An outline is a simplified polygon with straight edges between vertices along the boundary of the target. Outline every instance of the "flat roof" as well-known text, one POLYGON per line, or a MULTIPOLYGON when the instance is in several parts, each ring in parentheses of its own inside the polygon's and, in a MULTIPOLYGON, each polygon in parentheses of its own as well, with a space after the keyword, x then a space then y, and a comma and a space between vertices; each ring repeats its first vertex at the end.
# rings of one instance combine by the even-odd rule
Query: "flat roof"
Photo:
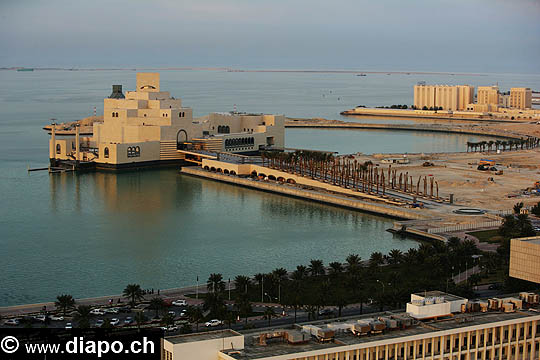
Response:
POLYGON ((447 301, 452 301, 465 300, 465 298, 455 295, 447 293, 441 291, 433 290, 435 291, 430 291, 414 293, 414 295, 415 295, 423 297, 443 297, 447 301))
POLYGON ((532 237, 514 238, 511 240, 516 240, 525 242, 529 243, 538 244, 540 245, 540 236, 534 236, 532 237))
MULTIPOLYGON (((238 353, 230 353, 229 356, 235 359, 242 360, 258 359, 276 356, 280 356, 327 349, 338 348, 342 346, 353 345, 385 340, 390 340, 398 338, 431 333, 486 324, 535 316, 540 316, 540 313, 524 310, 512 313, 496 312, 459 314, 438 320, 422 321, 415 321, 414 325, 404 329, 389 330, 381 334, 358 337, 347 331, 343 332, 336 332, 334 342, 320 343, 312 339, 305 343, 292 345, 280 340, 269 340, 265 346, 259 345, 256 339, 260 334, 269 332, 269 329, 260 329, 256 331, 243 332, 245 348, 238 353)), ((403 312, 385 312, 351 317, 312 322, 308 324, 319 326, 332 323, 349 322, 367 318, 388 317, 394 315, 400 317, 407 314, 403 312)), ((294 330, 299 329, 295 326, 294 330)))
POLYGON ((187 343, 217 339, 235 336, 242 336, 242 334, 230 329, 221 330, 213 331, 191 334, 180 335, 167 337, 163 338, 173 344, 187 343))

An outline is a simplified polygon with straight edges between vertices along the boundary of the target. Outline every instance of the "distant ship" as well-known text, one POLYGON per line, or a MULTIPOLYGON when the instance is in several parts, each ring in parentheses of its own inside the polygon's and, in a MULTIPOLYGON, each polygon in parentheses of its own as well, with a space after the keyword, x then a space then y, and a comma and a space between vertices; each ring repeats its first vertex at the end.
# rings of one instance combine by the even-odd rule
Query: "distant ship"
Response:
POLYGON ((366 74, 362 73, 360 74, 356 74, 356 76, 368 76, 366 74))
POLYGON ((32 68, 20 68, 16 70, 20 72, 25 71, 34 71, 34 69, 32 68))

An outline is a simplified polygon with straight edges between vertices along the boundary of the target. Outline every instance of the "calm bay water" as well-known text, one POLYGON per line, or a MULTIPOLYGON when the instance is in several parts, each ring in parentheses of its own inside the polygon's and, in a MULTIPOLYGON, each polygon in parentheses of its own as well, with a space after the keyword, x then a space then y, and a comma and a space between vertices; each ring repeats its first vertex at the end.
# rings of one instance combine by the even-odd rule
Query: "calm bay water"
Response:
MULTIPOLYGON (((70 293, 77 297, 120 293, 127 283, 136 282, 147 288, 167 288, 194 284, 197 275, 204 280, 211 272, 222 272, 226 278, 308 263, 311 258, 321 258, 326 262, 342 260, 352 251, 366 258, 374 251, 386 252, 394 248, 404 250, 417 245, 413 240, 394 237, 384 230, 391 226, 391 219, 352 212, 346 210, 180 175, 174 170, 138 171, 115 174, 107 173, 49 175, 42 172, 28 174, 26 168, 47 165, 47 135, 40 129, 54 117, 58 122, 73 120, 92 114, 94 105, 101 111, 103 97, 110 95, 110 84, 122 83, 127 90, 134 87, 135 71, 38 71, 27 73, 0 71, 0 191, 0 306, 51 300, 60 293, 70 293)), ((448 77, 393 75, 370 75, 361 78, 348 74, 303 74, 235 73, 200 71, 162 71, 162 88, 183 99, 185 105, 194 107, 196 116, 213 111, 229 111, 235 103, 240 111, 284 113, 289 116, 339 118, 339 111, 357 105, 386 105, 412 102, 412 85, 419 80, 442 83, 490 84, 498 81, 501 86, 527 86, 540 89, 540 76, 494 75, 479 77, 448 77)), ((287 146, 325 149, 343 152, 419 152, 463 150, 464 143, 477 137, 425 133, 365 131, 325 131, 304 129, 286 131, 287 146)), ((361 119, 368 123, 381 119, 361 119)))

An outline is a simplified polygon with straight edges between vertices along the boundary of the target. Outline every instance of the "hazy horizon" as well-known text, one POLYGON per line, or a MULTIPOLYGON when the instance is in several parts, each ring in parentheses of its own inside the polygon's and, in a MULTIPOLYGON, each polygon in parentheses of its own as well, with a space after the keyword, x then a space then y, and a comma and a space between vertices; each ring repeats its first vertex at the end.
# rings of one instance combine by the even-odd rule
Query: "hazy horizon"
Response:
POLYGON ((380 71, 415 71, 438 72, 540 74, 540 2, 535 0, 520 0, 508 2, 502 0, 448 1, 416 0, 412 1, 388 0, 379 2, 340 0, 331 3, 316 0, 276 1, 252 0, 231 0, 227 2, 216 0, 159 0, 155 1, 131 0, 76 2, 66 0, 28 1, 3 0, 0 4, 0 67, 129 68, 202 67, 223 67, 245 69, 292 69, 380 71))

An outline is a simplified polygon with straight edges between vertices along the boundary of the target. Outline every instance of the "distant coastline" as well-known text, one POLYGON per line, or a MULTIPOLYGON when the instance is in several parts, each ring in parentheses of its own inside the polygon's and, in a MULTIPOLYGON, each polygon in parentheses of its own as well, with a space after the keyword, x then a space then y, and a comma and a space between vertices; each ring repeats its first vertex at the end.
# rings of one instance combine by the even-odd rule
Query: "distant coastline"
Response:
MULTIPOLYGON (((414 71, 377 71, 355 70, 333 69, 240 69, 225 67, 139 67, 117 68, 113 67, 109 68, 75 68, 53 67, 33 67, 33 69, 42 71, 46 70, 51 71, 215 71, 238 72, 247 72, 251 73, 255 72, 264 73, 314 73, 361 74, 416 75, 438 75, 461 76, 488 76, 488 74, 478 73, 448 72, 414 71)), ((25 67, 0 67, 0 70, 17 70, 25 67)))

